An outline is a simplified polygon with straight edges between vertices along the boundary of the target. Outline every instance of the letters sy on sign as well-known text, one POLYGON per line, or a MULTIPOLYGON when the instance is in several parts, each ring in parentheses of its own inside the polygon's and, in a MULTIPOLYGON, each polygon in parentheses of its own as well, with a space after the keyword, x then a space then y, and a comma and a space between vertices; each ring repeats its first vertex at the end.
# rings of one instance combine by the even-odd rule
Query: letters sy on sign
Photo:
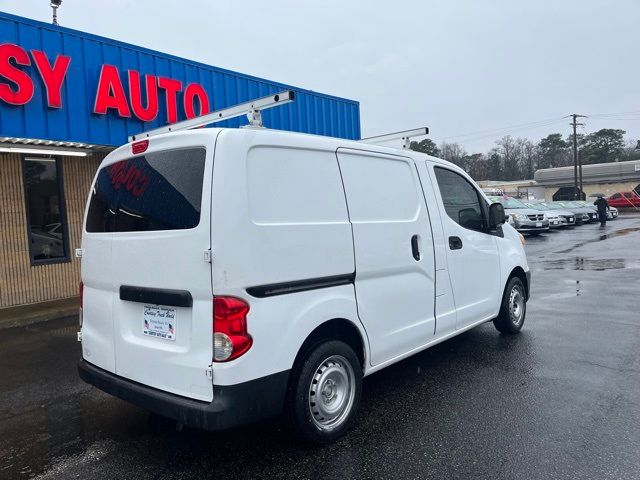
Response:
MULTIPOLYGON (((153 121, 158 115, 160 107, 159 94, 164 93, 167 122, 172 123, 178 121, 178 94, 182 93, 182 108, 186 118, 192 118, 209 112, 210 105, 206 90, 199 83, 189 83, 184 88, 181 81, 162 76, 146 75, 142 78, 141 74, 134 70, 128 70, 126 76, 127 90, 116 66, 104 64, 101 68, 96 90, 93 112, 100 115, 106 114, 111 110, 121 117, 129 119, 133 116, 144 122, 153 121)), ((0 101, 16 106, 25 105, 33 99, 36 87, 33 80, 25 70, 30 67, 35 68, 44 88, 47 105, 51 108, 62 108, 62 89, 72 58, 65 55, 57 55, 52 63, 44 52, 37 50, 27 51, 18 45, 6 43, 0 45, 0 101)))

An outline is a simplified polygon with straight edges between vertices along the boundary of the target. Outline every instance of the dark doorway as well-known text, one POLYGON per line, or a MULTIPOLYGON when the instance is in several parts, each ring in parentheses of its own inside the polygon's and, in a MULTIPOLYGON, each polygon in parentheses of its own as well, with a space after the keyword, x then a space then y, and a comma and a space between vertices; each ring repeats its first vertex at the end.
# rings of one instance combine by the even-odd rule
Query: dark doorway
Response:
POLYGON ((585 193, 579 190, 577 196, 573 196, 575 191, 574 187, 561 187, 554 193, 553 197, 553 201, 570 201, 575 199, 580 200, 585 200, 586 198, 585 193))

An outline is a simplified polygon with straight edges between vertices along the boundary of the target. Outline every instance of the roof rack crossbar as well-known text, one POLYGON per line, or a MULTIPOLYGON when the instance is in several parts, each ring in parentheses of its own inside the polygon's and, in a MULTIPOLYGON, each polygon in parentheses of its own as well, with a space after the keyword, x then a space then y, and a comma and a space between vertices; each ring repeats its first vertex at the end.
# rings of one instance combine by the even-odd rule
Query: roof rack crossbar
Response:
POLYGON ((256 127, 262 127, 262 118, 260 112, 263 110, 286 104, 295 100, 295 92, 292 90, 286 90, 275 94, 273 94, 230 107, 212 112, 196 117, 137 134, 129 136, 128 140, 131 142, 171 132, 179 131, 202 127, 210 124, 219 122, 244 115, 247 115, 250 125, 256 127))
POLYGON ((414 129, 396 132, 387 134, 364 138, 360 140, 362 142, 375 144, 382 143, 394 140, 404 140, 403 148, 409 149, 410 147, 411 138, 420 136, 429 135, 429 127, 422 127, 414 129))

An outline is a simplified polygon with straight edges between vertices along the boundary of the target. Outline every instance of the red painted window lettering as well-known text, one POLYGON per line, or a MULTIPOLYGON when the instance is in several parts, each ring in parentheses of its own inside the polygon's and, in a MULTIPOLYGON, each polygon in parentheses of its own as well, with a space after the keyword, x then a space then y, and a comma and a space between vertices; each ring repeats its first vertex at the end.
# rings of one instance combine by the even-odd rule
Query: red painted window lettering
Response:
POLYGON ((29 102, 32 98, 34 94, 34 86, 28 74, 14 65, 27 66, 31 64, 28 54, 25 50, 16 45, 10 44, 2 44, 0 47, 0 77, 10 83, 0 82, 0 99, 12 105, 23 105, 29 102))
POLYGON ((37 50, 32 50, 31 54, 42 79, 46 90, 47 103, 49 107, 56 108, 62 108, 61 89, 71 60, 70 56, 58 55, 55 60, 53 66, 51 66, 45 53, 37 50))
POLYGON ((209 113, 209 100, 206 92, 202 86, 196 83, 191 83, 185 88, 184 97, 184 108, 186 116, 189 119, 209 113), (197 114, 194 105, 194 99, 198 99, 200 110, 197 114))
POLYGON ((135 197, 139 197, 143 195, 147 188, 149 183, 149 178, 145 175, 143 171, 126 161, 120 161, 108 167, 108 173, 114 190, 119 190, 122 186, 135 197))
POLYGON ((177 111, 177 93, 182 89, 182 84, 180 81, 165 77, 158 77, 158 87, 165 90, 167 121, 169 123, 176 123, 178 118, 177 111))
POLYGON ((116 67, 111 65, 103 65, 101 70, 94 108, 94 112, 98 114, 106 114, 109 109, 115 109, 121 117, 131 118, 131 115, 125 92, 120 79, 119 73, 116 67))
POLYGON ((147 122, 153 121, 157 117, 159 109, 158 94, 156 84, 157 80, 155 76, 151 75, 145 75, 146 95, 146 107, 143 107, 143 103, 140 82, 140 74, 136 71, 128 70, 129 92, 132 110, 135 116, 142 121, 147 122))

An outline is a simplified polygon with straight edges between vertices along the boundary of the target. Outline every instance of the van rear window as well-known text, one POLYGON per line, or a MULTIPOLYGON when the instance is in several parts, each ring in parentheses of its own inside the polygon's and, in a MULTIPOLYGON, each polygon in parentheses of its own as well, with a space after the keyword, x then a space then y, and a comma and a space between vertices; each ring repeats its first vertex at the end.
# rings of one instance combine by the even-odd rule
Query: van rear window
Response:
POLYGON ((199 223, 200 218, 206 150, 201 147, 157 152, 120 161, 100 169, 90 199, 86 223, 86 232, 131 232, 188 229, 196 227, 199 223))

